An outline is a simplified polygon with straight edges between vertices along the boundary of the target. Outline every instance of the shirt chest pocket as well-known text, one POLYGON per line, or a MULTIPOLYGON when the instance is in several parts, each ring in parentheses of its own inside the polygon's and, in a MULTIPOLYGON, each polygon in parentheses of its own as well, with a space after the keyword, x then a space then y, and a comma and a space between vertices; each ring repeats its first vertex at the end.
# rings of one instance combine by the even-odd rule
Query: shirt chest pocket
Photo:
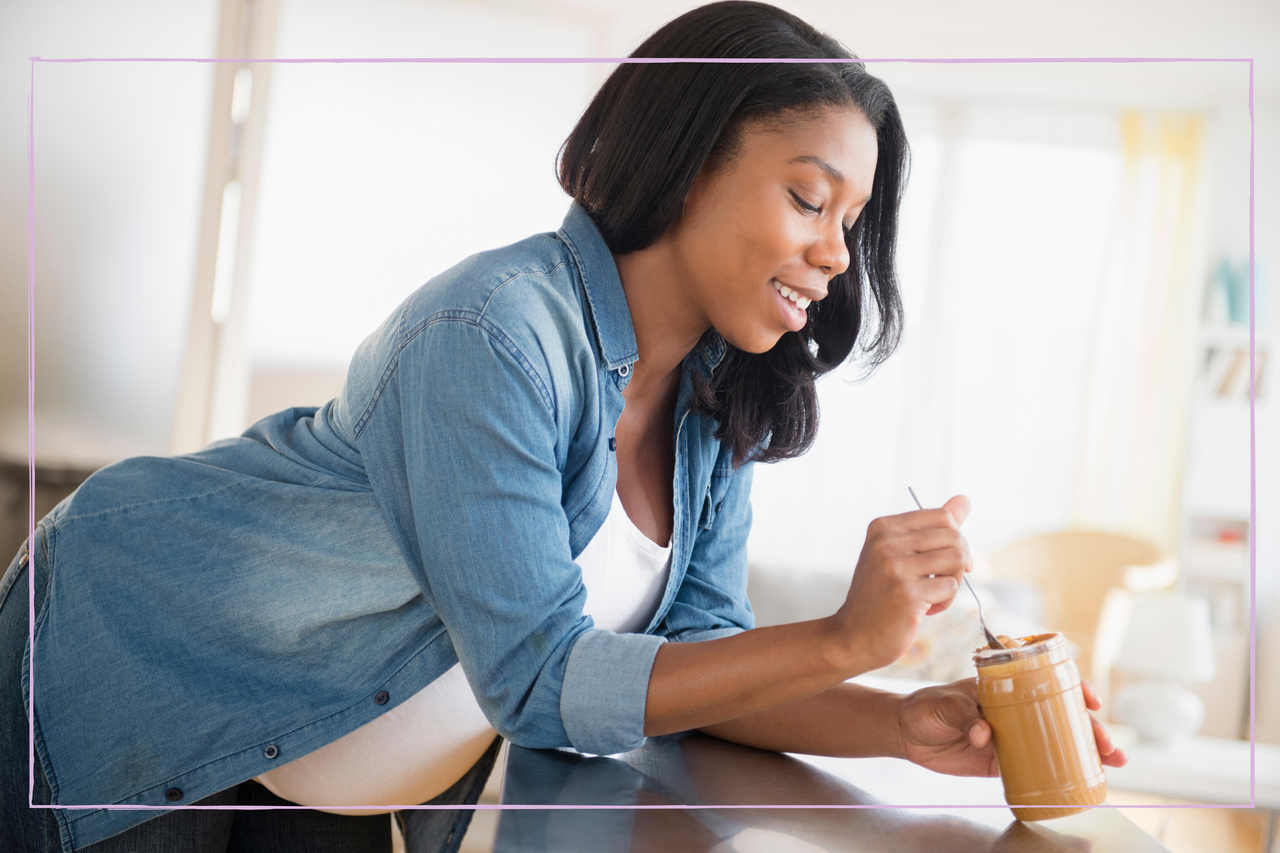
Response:
POLYGON ((699 519, 699 528, 707 530, 713 528, 717 515, 722 511, 724 499, 734 473, 730 466, 714 468, 706 490, 699 519))

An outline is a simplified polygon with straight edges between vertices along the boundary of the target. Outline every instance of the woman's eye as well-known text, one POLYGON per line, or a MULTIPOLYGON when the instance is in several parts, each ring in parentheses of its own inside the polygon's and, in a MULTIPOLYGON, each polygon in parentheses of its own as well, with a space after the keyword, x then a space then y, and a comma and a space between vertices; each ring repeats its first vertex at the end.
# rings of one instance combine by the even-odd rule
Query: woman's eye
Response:
MULTIPOLYGON (((806 202, 799 194, 792 190, 787 190, 794 201, 803 211, 813 214, 822 214, 822 207, 806 202)), ((843 222, 842 227, 843 231, 846 236, 850 235, 856 223, 856 219, 855 222, 843 222)))
POLYGON ((813 205, 803 200, 798 194, 793 191, 788 191, 796 204, 804 210, 811 213, 821 213, 821 207, 813 205))

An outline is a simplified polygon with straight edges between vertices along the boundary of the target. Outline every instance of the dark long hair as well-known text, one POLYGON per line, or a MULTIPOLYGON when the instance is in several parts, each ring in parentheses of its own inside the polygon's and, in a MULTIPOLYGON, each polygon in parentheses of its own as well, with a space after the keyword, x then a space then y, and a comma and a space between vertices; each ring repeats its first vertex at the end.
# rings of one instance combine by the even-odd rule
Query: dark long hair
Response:
MULTIPOLYGON (((710 381, 696 377, 695 406, 717 420, 716 438, 732 449, 735 465, 750 459, 773 461, 800 455, 812 446, 819 421, 815 380, 856 353, 871 372, 893 352, 901 338, 902 310, 895 268, 898 211, 908 169, 908 146, 896 103, 886 85, 857 62, 782 63, 682 62, 620 64, 601 87, 561 149, 557 175, 563 188, 592 216, 613 254, 624 254, 650 246, 679 218, 689 190, 704 167, 711 171, 732 160, 744 130, 754 122, 784 121, 833 107, 858 109, 877 132, 878 157, 870 200, 846 236, 850 268, 830 281, 828 297, 810 305, 804 330, 786 333, 769 352, 754 355, 730 346, 710 381)), ((664 25, 631 54, 636 58, 857 59, 846 47, 792 15, 766 3, 732 0, 701 6, 664 25)))

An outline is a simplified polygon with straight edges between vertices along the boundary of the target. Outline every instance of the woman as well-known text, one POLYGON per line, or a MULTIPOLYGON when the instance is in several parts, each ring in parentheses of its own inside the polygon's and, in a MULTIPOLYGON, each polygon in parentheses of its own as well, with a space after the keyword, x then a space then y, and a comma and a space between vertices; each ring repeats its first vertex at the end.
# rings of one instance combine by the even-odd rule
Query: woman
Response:
MULTIPOLYGON (((161 811, 194 803, 341 806, 473 803, 492 765, 497 733, 520 745, 612 753, 636 747, 645 737, 693 729, 769 749, 845 755, 897 755, 950 774, 994 774, 989 731, 965 682, 898 697, 842 682, 893 661, 908 648, 923 617, 949 606, 970 558, 960 532, 968 500, 873 522, 845 603, 828 619, 755 630, 745 592, 751 464, 802 454, 817 430, 814 379, 856 352, 874 365, 895 348, 901 312, 892 259, 908 149, 892 95, 858 63, 623 63, 604 84, 561 151, 560 182, 575 201, 560 230, 470 258, 417 290, 356 352, 342 394, 320 409, 290 409, 188 457, 129 459, 98 472, 46 518, 5 575, 0 631, 5 643, 4 830, 34 849, 171 849, 182 832, 214 849, 289 849, 307 834, 334 850, 386 844, 387 819, 309 811, 161 811), (15 685, 26 630, 27 568, 34 581, 34 803, 144 806, 144 810, 25 809, 27 729, 15 685)), ((849 59, 848 51, 789 14, 761 3, 702 6, 666 25, 637 49, 636 57, 849 59)), ((412 849, 457 849, 469 812, 407 811, 403 819, 412 849)), ((1123 761, 1098 729, 1108 764, 1123 761)))

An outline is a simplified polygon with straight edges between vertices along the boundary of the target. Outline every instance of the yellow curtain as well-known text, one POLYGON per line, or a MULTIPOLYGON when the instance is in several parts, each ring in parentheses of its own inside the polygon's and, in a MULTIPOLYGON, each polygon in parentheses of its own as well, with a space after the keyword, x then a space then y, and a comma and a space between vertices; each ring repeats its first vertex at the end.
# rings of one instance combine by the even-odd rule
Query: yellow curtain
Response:
POLYGON ((1135 112, 1121 116, 1124 161, 1120 199, 1112 228, 1094 332, 1087 398, 1083 419, 1073 515, 1074 526, 1110 530, 1142 536, 1171 553, 1177 550, 1180 489, 1187 445, 1188 414, 1194 377, 1198 313, 1204 265, 1204 229, 1197 220, 1203 122, 1197 114, 1153 116, 1135 112))

